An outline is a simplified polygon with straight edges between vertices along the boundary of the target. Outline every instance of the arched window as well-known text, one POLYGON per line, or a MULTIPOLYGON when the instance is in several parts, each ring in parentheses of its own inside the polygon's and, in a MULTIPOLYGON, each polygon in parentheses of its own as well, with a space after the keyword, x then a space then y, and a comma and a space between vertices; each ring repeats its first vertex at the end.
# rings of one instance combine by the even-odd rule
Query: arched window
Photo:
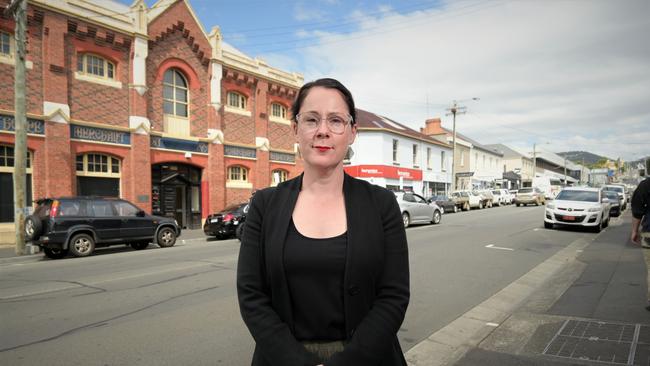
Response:
POLYGON ((242 109, 246 110, 246 97, 236 92, 228 92, 227 95, 227 105, 234 108, 242 109))
POLYGON ((278 169, 272 171, 272 185, 275 186, 280 183, 286 181, 288 178, 288 172, 284 170, 280 169, 278 169))
POLYGON ((242 166, 232 166, 228 168, 228 181, 233 182, 248 182, 248 169, 242 166))
POLYGON ((86 53, 86 54, 77 54, 77 72, 91 76, 109 79, 115 79, 115 65, 111 62, 100 56, 86 53))
POLYGON ((118 158, 103 154, 91 153, 87 154, 77 155, 76 160, 77 190, 77 194, 81 196, 93 196, 120 197, 121 162, 118 158))
POLYGON ((172 115, 180 117, 188 117, 188 102, 189 98, 188 93, 188 84, 186 79, 181 72, 174 68, 170 68, 165 72, 163 82, 163 108, 164 114, 172 115))
POLYGON ((285 119, 286 119, 287 111, 286 107, 278 103, 272 103, 271 106, 271 116, 278 118, 285 119))

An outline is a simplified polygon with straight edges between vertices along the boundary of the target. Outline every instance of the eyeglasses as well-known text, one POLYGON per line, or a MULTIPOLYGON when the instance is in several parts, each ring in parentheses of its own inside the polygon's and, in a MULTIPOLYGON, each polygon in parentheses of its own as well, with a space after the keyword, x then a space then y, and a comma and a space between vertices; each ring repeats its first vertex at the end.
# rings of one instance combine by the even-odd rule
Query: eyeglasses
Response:
MULTIPOLYGON (((305 132, 309 133, 317 130, 323 118, 318 113, 310 112, 300 113, 296 115, 296 122, 298 123, 298 127, 305 132)), ((347 125, 353 122, 352 116, 345 114, 338 114, 334 113, 328 115, 325 119, 327 127, 333 134, 343 134, 347 125)))

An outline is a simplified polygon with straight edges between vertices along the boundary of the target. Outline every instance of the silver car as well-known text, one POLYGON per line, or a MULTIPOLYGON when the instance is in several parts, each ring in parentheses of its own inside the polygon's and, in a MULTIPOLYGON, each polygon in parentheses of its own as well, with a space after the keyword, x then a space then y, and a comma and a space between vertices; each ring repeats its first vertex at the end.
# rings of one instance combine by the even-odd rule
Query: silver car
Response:
POLYGON ((428 203, 422 196, 409 192, 395 192, 396 198, 400 208, 404 225, 404 227, 407 227, 414 223, 428 223, 437 224, 441 222, 442 210, 434 203, 428 203))

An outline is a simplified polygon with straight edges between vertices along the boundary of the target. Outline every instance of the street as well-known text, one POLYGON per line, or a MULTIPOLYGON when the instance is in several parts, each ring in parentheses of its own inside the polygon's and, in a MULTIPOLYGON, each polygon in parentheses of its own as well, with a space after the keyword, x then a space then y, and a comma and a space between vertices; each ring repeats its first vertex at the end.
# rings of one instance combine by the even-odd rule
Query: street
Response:
MULTIPOLYGON (((0 308, 2 333, 0 337, 0 364, 7 365, 216 365, 249 365, 254 343, 240 317, 236 298, 235 277, 239 242, 235 240, 192 239, 181 237, 175 247, 166 249, 150 246, 147 250, 137 251, 122 247, 99 250, 92 257, 14 262, 3 262, 0 266, 0 308)), ((521 207, 507 206, 443 215, 441 224, 416 226, 407 229, 411 269, 411 301, 399 336, 404 352, 505 287, 577 239, 590 240, 598 235, 584 230, 545 230, 542 224, 543 207, 521 207)))

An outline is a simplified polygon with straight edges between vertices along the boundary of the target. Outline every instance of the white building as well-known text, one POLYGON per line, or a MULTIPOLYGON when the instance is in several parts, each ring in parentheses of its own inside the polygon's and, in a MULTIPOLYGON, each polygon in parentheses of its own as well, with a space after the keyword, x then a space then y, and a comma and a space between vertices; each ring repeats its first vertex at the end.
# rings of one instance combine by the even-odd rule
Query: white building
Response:
POLYGON ((350 175, 393 190, 409 190, 427 197, 438 194, 447 194, 450 188, 451 180, 451 147, 446 144, 387 118, 357 108, 357 117, 358 135, 352 147, 354 153, 346 163, 345 171, 350 175))

